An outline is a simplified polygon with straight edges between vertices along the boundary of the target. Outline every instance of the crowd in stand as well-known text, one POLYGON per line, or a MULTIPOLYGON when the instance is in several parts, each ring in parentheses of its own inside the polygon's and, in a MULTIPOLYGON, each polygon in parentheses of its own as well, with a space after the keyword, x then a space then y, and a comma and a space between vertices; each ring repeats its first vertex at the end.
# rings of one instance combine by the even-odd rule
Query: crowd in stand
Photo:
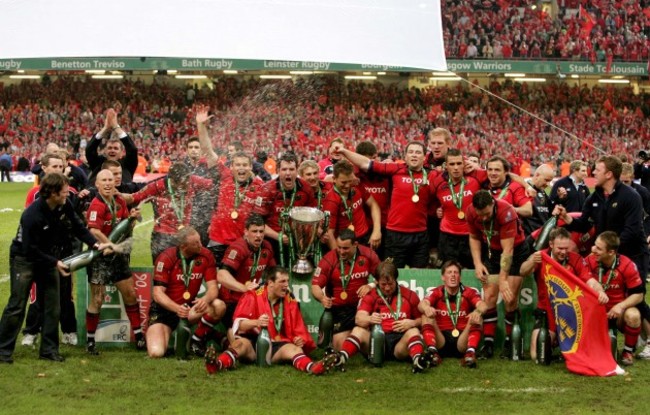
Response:
MULTIPOLYGON (((493 82, 488 90, 540 117, 535 118, 479 90, 460 83, 454 87, 430 87, 423 89, 406 89, 393 85, 353 82, 342 85, 336 77, 322 76, 292 83, 227 78, 215 84, 213 89, 203 88, 196 92, 195 100, 206 104, 214 110, 213 127, 213 144, 217 152, 224 153, 228 143, 239 140, 252 155, 262 151, 271 156, 291 149, 302 158, 319 160, 323 157, 327 143, 338 136, 354 147, 359 141, 372 140, 384 155, 398 157, 409 140, 423 140, 427 131, 434 127, 444 127, 451 131, 460 150, 478 152, 484 159, 498 151, 516 165, 523 161, 535 165, 564 158, 592 159, 602 151, 613 154, 634 154, 645 148, 650 134, 648 96, 632 94, 632 88, 580 87, 559 83, 537 85, 493 82), (575 135, 567 135, 547 122, 575 135)), ((132 136, 140 154, 155 171, 160 164, 169 164, 184 157, 184 138, 197 133, 192 121, 194 115, 183 88, 160 82, 149 84, 141 82, 100 83, 61 77, 49 82, 14 85, 0 89, 0 141, 7 144, 14 158, 14 170, 21 156, 29 160, 39 156, 47 143, 57 143, 83 162, 86 143, 103 122, 101 103, 112 102, 122 126, 132 136)))
POLYGON ((648 0, 590 0, 561 2, 557 15, 553 16, 539 8, 533 9, 537 2, 532 0, 506 1, 448 0, 442 2, 443 29, 447 58, 490 59, 542 59, 555 58, 605 61, 609 53, 615 61, 647 61, 650 44, 647 39, 650 34, 650 10, 648 0))

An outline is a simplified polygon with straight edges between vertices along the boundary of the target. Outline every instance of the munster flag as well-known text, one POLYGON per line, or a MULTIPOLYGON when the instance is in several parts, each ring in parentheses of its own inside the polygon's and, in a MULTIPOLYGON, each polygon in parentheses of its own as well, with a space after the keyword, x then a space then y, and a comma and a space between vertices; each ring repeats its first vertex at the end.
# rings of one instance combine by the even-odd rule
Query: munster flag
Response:
POLYGON ((590 376, 611 376, 625 372, 618 366, 611 354, 606 313, 604 306, 599 304, 597 294, 584 282, 560 265, 544 252, 542 252, 542 276, 547 287, 557 326, 557 333, 560 347, 568 370, 574 373, 590 376))
POLYGON ((596 19, 580 4, 579 11, 579 16, 581 28, 581 37, 586 39, 590 38, 591 31, 596 24, 596 19))

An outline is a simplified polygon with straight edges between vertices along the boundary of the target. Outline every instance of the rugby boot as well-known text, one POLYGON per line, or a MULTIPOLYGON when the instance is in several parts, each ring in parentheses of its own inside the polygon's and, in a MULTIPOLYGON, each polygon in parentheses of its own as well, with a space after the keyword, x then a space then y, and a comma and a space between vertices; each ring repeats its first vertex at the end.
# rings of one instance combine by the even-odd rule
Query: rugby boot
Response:
POLYGON ((213 345, 207 347, 205 354, 205 365, 207 373, 211 375, 217 372, 222 369, 222 363, 218 359, 218 355, 216 350, 213 345))
POLYGON ((469 351, 467 352, 466 352, 462 360, 461 361, 461 365, 468 368, 476 368, 477 366, 477 361, 476 356, 474 351, 469 351))
POLYGON ((97 349, 96 344, 94 340, 88 340, 87 343, 86 350, 88 354, 93 355, 99 355, 100 353, 97 349))
POLYGON ((485 360, 493 357, 494 353, 494 347, 493 342, 484 342, 484 343, 480 350, 479 349, 478 359, 483 360, 485 360))
POLYGON ((621 358, 621 364, 625 366, 630 366, 634 364, 634 357, 632 352, 627 351, 623 351, 621 358))
POLYGON ((322 375, 328 372, 335 366, 337 359, 337 354, 333 353, 324 356, 320 361, 314 363, 310 369, 310 373, 316 375, 322 375))

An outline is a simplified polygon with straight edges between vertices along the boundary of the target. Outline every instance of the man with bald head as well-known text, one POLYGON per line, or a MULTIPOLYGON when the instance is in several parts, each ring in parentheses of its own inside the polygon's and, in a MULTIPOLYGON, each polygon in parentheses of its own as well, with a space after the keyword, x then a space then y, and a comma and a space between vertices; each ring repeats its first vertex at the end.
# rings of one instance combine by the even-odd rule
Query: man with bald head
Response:
POLYGON ((532 187, 534 194, 532 201, 532 216, 528 217, 522 217, 524 231, 527 236, 540 227, 550 218, 550 214, 552 210, 552 203, 546 191, 555 176, 553 169, 546 164, 542 164, 536 169, 532 178, 525 181, 532 187))
MULTIPOLYGON (((137 348, 143 351, 146 347, 143 333, 141 329, 140 313, 129 263, 130 258, 128 254, 115 253, 108 248, 102 255, 91 264, 92 272, 88 275, 91 293, 86 314, 87 344, 87 350, 90 355, 98 355, 95 340, 95 333, 98 327, 100 310, 105 296, 105 285, 114 284, 122 296, 126 313, 129 319, 136 341, 137 348)), ((137 218, 140 213, 139 208, 128 209, 125 200, 116 193, 114 173, 107 169, 98 172, 96 179, 97 195, 90 204, 87 213, 87 225, 92 235, 101 243, 109 242, 108 236, 111 232, 122 220, 126 220, 130 217, 137 218)))

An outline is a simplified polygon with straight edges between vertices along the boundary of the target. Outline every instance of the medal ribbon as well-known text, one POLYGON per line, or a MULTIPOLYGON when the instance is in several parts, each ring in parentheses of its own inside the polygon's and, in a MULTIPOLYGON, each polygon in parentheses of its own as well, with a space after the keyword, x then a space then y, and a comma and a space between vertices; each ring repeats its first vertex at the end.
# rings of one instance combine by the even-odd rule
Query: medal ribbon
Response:
POLYGON ((502 189, 497 199, 502 199, 506 194, 510 183, 508 182, 502 189))
POLYGON ((259 259, 261 254, 262 248, 260 247, 257 252, 253 254, 253 262, 250 275, 250 280, 253 281, 257 270, 259 259))
POLYGON ((393 311, 390 305, 384 296, 379 288, 380 287, 376 287, 376 290, 391 313, 396 321, 400 320, 399 319, 399 314, 401 309, 402 299, 401 295, 401 291, 398 283, 397 288, 397 306, 396 311, 393 311))
POLYGON ((179 223, 179 225, 183 225, 184 212, 185 204, 184 195, 184 191, 179 195, 180 203, 180 209, 179 209, 175 199, 175 194, 171 185, 171 181, 168 177, 166 180, 167 187, 170 197, 173 209, 179 223))
POLYGON ((461 177, 459 192, 455 194, 454 191, 454 185, 450 176, 448 183, 453 204, 456 206, 459 211, 462 211, 463 198, 464 192, 465 181, 464 177, 461 177))
MULTIPOLYGON (((345 209, 346 216, 347 216, 350 223, 351 225, 352 223, 352 207, 347 205, 347 197, 342 194, 337 187, 338 186, 333 186, 334 191, 339 195, 342 201, 343 205, 345 209)), ((351 193, 350 191, 350 195, 351 197, 351 193)))
POLYGON ((483 226, 484 234, 485 234, 488 247, 488 251, 491 257, 491 239, 493 235, 494 218, 495 214, 493 213, 492 217, 490 220, 490 224, 489 231, 487 228, 486 230, 485 221, 483 221, 483 226))
POLYGON ((289 243, 289 263, 288 268, 291 269, 292 267, 292 255, 294 251, 293 246, 293 240, 291 232, 287 232, 287 229, 285 229, 288 224, 287 218, 288 218, 289 211, 293 206, 295 199, 297 191, 297 184, 294 184, 294 187, 292 191, 292 195, 288 207, 286 204, 286 198, 284 189, 280 182, 280 186, 283 199, 283 209, 280 215, 280 228, 281 230, 278 235, 279 246, 280 256, 280 264, 283 268, 285 266, 284 259, 284 251, 283 236, 285 233, 288 237, 289 243))
POLYGON ((115 226, 116 220, 116 212, 117 208, 116 205, 115 200, 113 197, 109 203, 100 193, 99 197, 100 196, 101 200, 105 203, 108 208, 111 215, 111 229, 115 226))
POLYGON ((349 283, 357 256, 358 250, 356 250, 354 255, 350 266, 349 271, 346 275, 344 271, 345 269, 345 262, 339 257, 340 278, 343 289, 345 292, 349 283))
MULTIPOLYGON (((416 184, 416 182, 413 176, 413 172, 409 169, 408 168, 408 172, 411 179, 414 193, 414 195, 418 195, 419 191, 420 185, 416 184)), ((428 180, 427 173, 426 169, 422 168, 422 175, 423 173, 422 180, 422 185, 426 186, 427 184, 428 186, 428 180)))
POLYGON ((282 297, 278 300, 280 301, 279 309, 277 314, 276 316, 275 310, 273 305, 269 300, 269 303, 271 310, 275 329, 278 336, 280 335, 283 321, 283 306, 284 306, 282 297))
POLYGON ((240 205, 249 187, 252 182, 252 180, 250 179, 246 181, 246 186, 243 191, 244 192, 240 192, 239 189, 240 185, 234 177, 235 187, 235 193, 234 208, 237 209, 240 205))
POLYGON ((462 291, 457 292, 455 296, 456 297, 455 304, 455 311, 452 311, 449 300, 449 296, 445 288, 445 301, 449 316, 453 325, 454 329, 457 329, 457 323, 459 315, 459 309, 462 296, 460 295, 462 291))
POLYGON ((605 267, 599 262, 598 274, 598 278, 599 282, 603 287, 605 291, 609 288, 609 285, 612 279, 616 276, 615 269, 618 264, 618 258, 617 256, 614 260, 610 269, 609 275, 604 285, 603 282, 603 278, 604 274, 606 271, 606 267, 605 267))
POLYGON ((192 273, 192 272, 194 265, 195 260, 193 258, 190 262, 188 266, 187 261, 186 263, 187 259, 183 257, 183 256, 179 251, 181 261, 183 276, 183 281, 187 292, 189 292, 189 286, 191 281, 192 273))

